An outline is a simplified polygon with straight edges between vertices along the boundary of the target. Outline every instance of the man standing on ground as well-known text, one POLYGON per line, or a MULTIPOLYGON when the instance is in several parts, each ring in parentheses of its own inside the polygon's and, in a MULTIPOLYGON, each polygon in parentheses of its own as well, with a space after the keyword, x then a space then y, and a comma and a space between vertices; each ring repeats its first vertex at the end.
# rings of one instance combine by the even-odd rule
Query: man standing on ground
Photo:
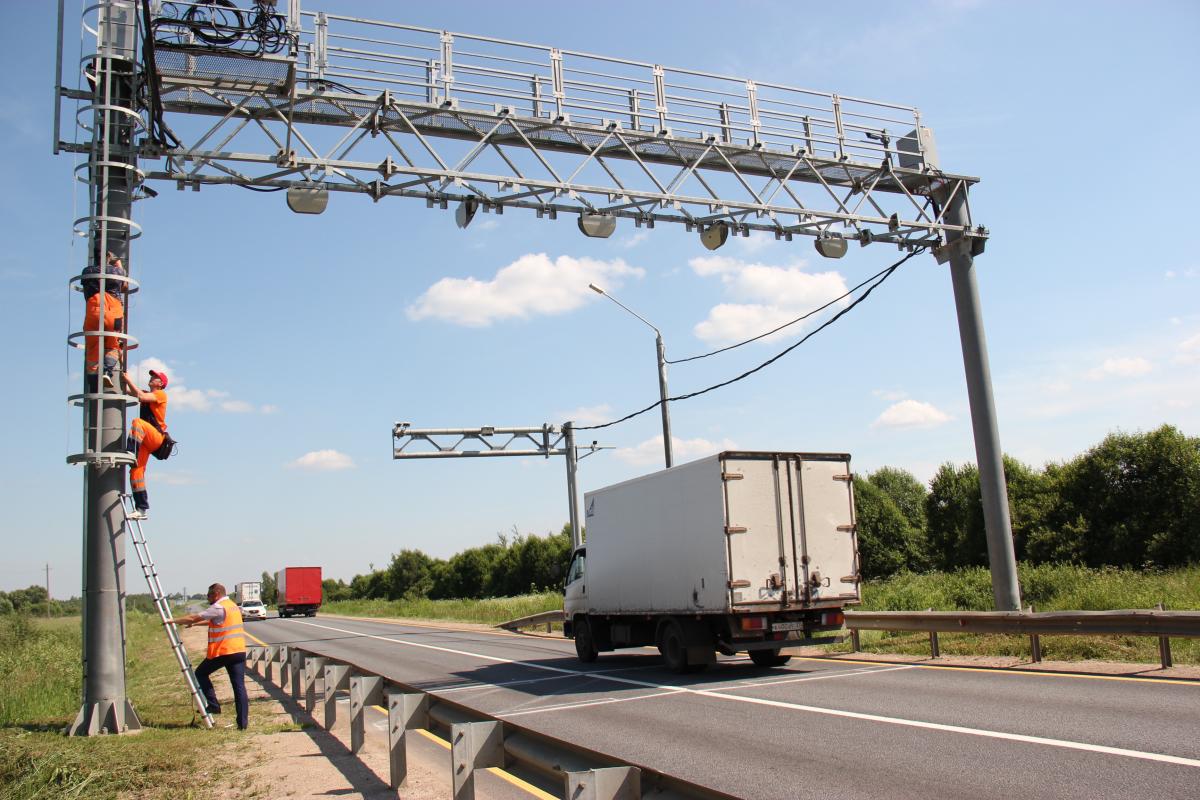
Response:
POLYGON ((238 730, 245 730, 248 724, 248 699, 244 683, 246 654, 245 639, 242 616, 238 607, 226 594, 226 588, 221 583, 214 583, 208 589, 207 598, 211 605, 204 611, 167 620, 166 624, 182 624, 188 627, 204 622, 209 626, 206 658, 194 669, 198 683, 206 699, 208 714, 220 714, 221 708, 209 676, 220 668, 225 668, 230 678, 235 702, 238 730))
POLYGON ((165 419, 167 404, 166 387, 169 379, 165 373, 150 370, 149 391, 141 391, 126 372, 122 372, 122 379, 131 395, 135 395, 140 404, 139 418, 134 420, 131 426, 129 449, 135 453, 136 463, 130 474, 130 479, 135 509, 129 518, 143 520, 148 518, 149 505, 145 479, 145 472, 149 456, 162 446, 167 429, 165 419))

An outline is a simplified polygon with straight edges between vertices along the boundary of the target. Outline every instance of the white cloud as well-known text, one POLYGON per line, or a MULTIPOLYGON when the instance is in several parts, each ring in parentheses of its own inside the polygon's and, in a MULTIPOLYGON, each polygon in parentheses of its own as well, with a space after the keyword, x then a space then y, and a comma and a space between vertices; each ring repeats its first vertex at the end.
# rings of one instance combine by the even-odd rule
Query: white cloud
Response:
MULTIPOLYGON (((718 442, 713 442, 702 438, 690 439, 682 439, 672 436, 672 451, 674 462, 678 464, 693 460, 727 450, 737 449, 736 443, 729 439, 723 439, 718 442)), ((660 465, 664 463, 663 437, 659 435, 628 448, 618 448, 615 452, 616 457, 627 463, 640 466, 660 465)))
POLYGON ((558 412, 555 414, 556 418, 573 422, 577 425, 591 425, 608 421, 614 416, 611 405, 606 404, 582 407, 571 410, 558 412))
POLYGON ((889 407, 871 424, 871 428, 930 428, 938 426, 950 421, 952 417, 931 404, 914 400, 908 399, 896 403, 889 407))
POLYGON ((288 467, 317 471, 334 471, 354 468, 354 462, 348 455, 331 449, 312 451, 307 453, 295 460, 288 463, 288 467))
POLYGON ((264 405, 257 408, 250 402, 232 398, 229 392, 215 389, 195 389, 187 386, 182 376, 160 359, 153 357, 147 357, 133 365, 131 372, 139 386, 147 386, 149 382, 149 370, 166 374, 168 381, 168 408, 172 411, 184 410, 205 413, 215 410, 227 413, 273 413, 278 409, 272 405, 264 405))
POLYGON ((1176 348, 1177 354, 1173 360, 1177 364, 1185 365, 1194 364, 1200 364, 1200 334, 1197 334, 1179 343, 1176 348))
POLYGON ((588 288, 589 283, 598 283, 607 288, 620 288, 624 277, 643 277, 644 269, 630 266, 620 259, 610 261, 562 256, 552 260, 544 253, 524 255, 498 271, 492 279, 486 281, 475 278, 443 278, 434 284, 405 311, 409 319, 415 321, 432 318, 464 326, 483 327, 498 321, 564 313, 580 307, 594 295, 588 288))
POLYGON ((1094 368, 1087 373, 1087 377, 1091 380, 1101 380, 1111 377, 1120 377, 1124 378, 1141 376, 1152 371, 1153 365, 1147 359, 1139 357, 1125 358, 1106 358, 1099 367, 1094 368))
MULTIPOLYGON (((796 262, 786 267, 747 262, 729 256, 708 256, 691 259, 689 264, 697 275, 719 277, 731 299, 740 302, 722 303, 711 309, 707 318, 695 326, 693 331, 697 337, 709 344, 725 344, 750 338, 784 324, 835 299, 848 290, 843 277, 837 272, 811 273, 804 271, 805 262, 796 262)), ((769 339, 796 335, 805 327, 802 323, 772 335, 769 339)))
POLYGON ((1190 267, 1180 270, 1168 270, 1164 273, 1164 277, 1168 280, 1172 280, 1178 278, 1183 278, 1188 279, 1197 277, 1200 273, 1200 269, 1194 267, 1190 267))
POLYGON ((618 242, 623 248, 630 249, 639 245, 649 237, 649 232, 644 230, 636 232, 629 236, 622 237, 618 242))

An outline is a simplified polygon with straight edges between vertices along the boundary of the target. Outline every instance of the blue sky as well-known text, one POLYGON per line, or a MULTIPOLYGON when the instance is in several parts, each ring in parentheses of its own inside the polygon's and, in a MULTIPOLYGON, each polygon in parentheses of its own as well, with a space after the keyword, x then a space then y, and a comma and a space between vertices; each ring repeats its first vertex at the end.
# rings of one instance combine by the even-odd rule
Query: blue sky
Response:
MULTIPOLYGON (((212 580, 239 581, 286 565, 321 564, 328 576, 348 578, 408 547, 444 557, 513 529, 543 535, 567 520, 562 459, 392 461, 390 429, 400 419, 422 428, 604 421, 657 399, 653 334, 585 285, 596 281, 662 329, 672 359, 698 353, 816 304, 835 286, 854 284, 896 259, 895 249, 854 247, 840 262, 817 257, 808 240, 736 239, 713 255, 677 225, 641 232, 625 221, 610 241, 584 239, 570 220, 542 221, 517 210, 458 231, 451 214, 412 201, 337 194, 322 217, 294 216, 281 198, 222 186, 189 193, 158 185, 159 198, 136 205, 140 293, 131 312, 143 362, 164 366, 172 376, 170 426, 182 445, 178 458, 148 468, 153 514, 147 530, 166 587, 197 590, 212 580)), ((1200 7, 1192 3, 867 2, 842 11, 825 4, 611 3, 602 12, 572 4, 306 2, 303 7, 487 35, 782 83, 915 106, 935 133, 943 168, 982 178, 971 197, 975 217, 993 233, 978 269, 1003 449, 1034 466, 1071 457, 1115 430, 1147 430, 1167 422, 1200 436, 1200 260, 1189 243, 1199 208, 1181 166, 1200 122, 1195 84, 1200 7)), ((66 286, 85 262, 70 222, 85 212, 86 192, 72 181, 73 157, 50 154, 55 4, 23 0, 0 5, 8 86, 0 126, 7 189, 0 202, 9 230, 0 270, 8 297, 10 387, 0 402, 13 425, 0 472, 8 515, 0 590, 40 583, 49 562, 54 596, 79 594, 81 473, 63 462, 78 440, 79 419, 64 398, 79 387, 80 358, 64 341, 81 323, 81 302, 66 286)), ((941 462, 973 460, 974 452, 949 273, 929 256, 915 258, 853 313, 764 371, 729 388, 672 406, 677 461, 729 448, 850 452, 858 472, 893 464, 928 480, 941 462)), ((659 467, 659 417, 652 413, 595 435, 611 449, 582 461, 580 479, 586 491, 659 467)), ((674 395, 739 374, 795 340, 770 340, 670 371, 674 395)), ((68 3, 68 63, 78 51, 78 3, 68 3)))

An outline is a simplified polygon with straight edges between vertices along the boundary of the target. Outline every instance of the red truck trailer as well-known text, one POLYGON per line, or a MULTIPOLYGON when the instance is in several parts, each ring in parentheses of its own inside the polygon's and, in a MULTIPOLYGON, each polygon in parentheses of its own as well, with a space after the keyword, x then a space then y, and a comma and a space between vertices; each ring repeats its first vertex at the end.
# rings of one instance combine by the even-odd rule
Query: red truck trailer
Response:
POLYGON ((315 616, 322 601, 322 575, 320 567, 286 567, 276 573, 277 594, 278 598, 277 603, 280 617, 289 617, 294 615, 315 616))

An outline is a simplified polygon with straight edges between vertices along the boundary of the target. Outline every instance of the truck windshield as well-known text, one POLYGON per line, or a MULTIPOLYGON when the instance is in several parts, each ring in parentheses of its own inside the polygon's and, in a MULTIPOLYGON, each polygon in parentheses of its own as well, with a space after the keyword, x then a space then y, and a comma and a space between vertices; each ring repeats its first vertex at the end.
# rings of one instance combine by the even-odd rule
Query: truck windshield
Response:
POLYGON ((584 577, 585 571, 585 555, 579 552, 573 560, 568 574, 567 581, 568 585, 584 577))

